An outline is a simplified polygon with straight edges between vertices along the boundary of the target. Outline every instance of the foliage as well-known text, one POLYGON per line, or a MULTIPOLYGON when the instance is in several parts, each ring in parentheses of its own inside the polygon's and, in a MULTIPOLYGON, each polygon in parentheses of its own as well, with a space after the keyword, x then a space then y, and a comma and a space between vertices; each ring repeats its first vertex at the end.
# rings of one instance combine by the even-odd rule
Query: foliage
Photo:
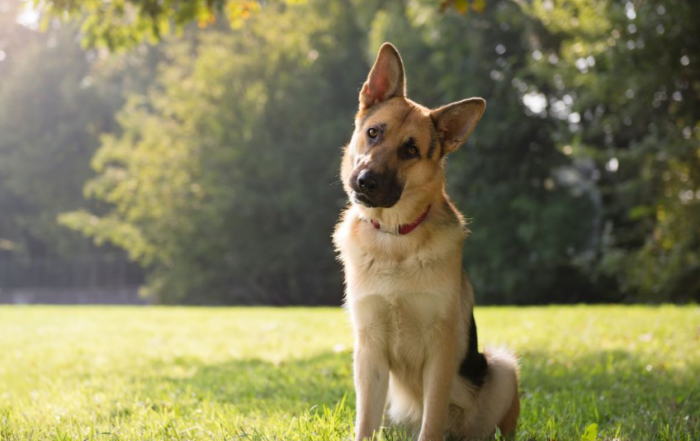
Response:
POLYGON ((102 133, 117 130, 114 115, 123 104, 126 92, 142 90, 149 72, 148 60, 153 63, 152 50, 142 50, 132 55, 108 58, 103 54, 81 49, 76 25, 66 25, 42 34, 16 22, 20 7, 19 1, 9 0, 0 4, 0 263, 6 271, 0 271, 0 289, 19 275, 33 274, 24 284, 39 286, 39 273, 65 271, 60 268, 77 268, 86 253, 96 257, 102 253, 121 254, 109 248, 95 249, 90 240, 57 224, 59 213, 87 206, 99 210, 100 205, 86 202, 83 196, 83 184, 93 174, 90 165, 91 157, 99 146, 99 138, 102 133), (44 267, 42 271, 27 273, 12 268, 36 268, 51 261, 51 267, 44 267))
MULTIPOLYGON (((0 307, 0 437, 3 441, 72 439, 89 440, 207 440, 211 439, 337 441, 349 439, 355 411, 351 367, 352 336, 344 313, 337 309, 78 308, 0 307)), ((696 307, 618 307, 476 308, 476 319, 485 344, 509 344, 521 357, 522 412, 516 441, 602 439, 665 441, 691 441, 700 437, 700 356, 697 345, 700 310, 696 307), (597 438, 591 437, 596 426, 597 438)), ((401 439, 390 432, 385 440, 401 439)))
POLYGON ((0 254, 31 256, 78 254, 89 245, 64 225, 94 239, 99 246, 114 245, 127 251, 150 275, 145 291, 163 302, 339 304, 342 296, 341 274, 328 237, 345 200, 337 176, 340 148, 349 138, 358 89, 380 44, 387 39, 398 45, 406 64, 410 97, 432 107, 471 96, 484 96, 490 104, 472 139, 448 160, 449 192, 471 222, 472 233, 465 247, 465 263, 481 303, 520 303, 626 301, 684 301, 700 299, 700 122, 697 5, 678 1, 564 0, 441 2, 385 2, 373 0, 266 2, 264 13, 253 14, 234 30, 218 24, 202 30, 190 28, 154 47, 136 43, 145 35, 164 36, 165 28, 152 28, 152 21, 183 26, 200 12, 206 23, 223 7, 248 3, 223 0, 181 3, 126 0, 107 2, 39 2, 46 17, 64 12, 84 19, 84 41, 135 49, 124 55, 78 48, 76 27, 53 24, 46 36, 16 24, 17 3, 0 11, 0 93, 0 254))
POLYGON ((638 299, 679 300, 700 297, 700 85, 700 30, 696 24, 700 6, 697 2, 604 0, 571 2, 561 1, 535 1, 530 12, 541 21, 547 30, 536 43, 541 54, 533 68, 539 78, 547 81, 546 92, 551 116, 564 120, 557 135, 577 158, 594 161, 601 195, 602 213, 598 253, 599 259, 587 263, 594 274, 611 277, 627 296, 638 299))
MULTIPOLYGON (((355 105, 356 86, 367 72, 356 32, 335 33, 332 45, 319 40, 293 41, 284 25, 297 23, 299 15, 324 14, 314 3, 251 19, 250 26, 231 35, 208 33, 195 48, 172 45, 173 61, 162 71, 163 82, 146 100, 136 99, 123 110, 120 122, 125 133, 121 138, 107 137, 93 164, 100 175, 86 187, 91 196, 117 205, 109 215, 100 217, 81 211, 64 216, 62 222, 102 241, 109 241, 127 249, 133 257, 152 267, 150 291, 164 301, 277 303, 268 293, 283 293, 285 302, 339 302, 339 273, 326 238, 343 200, 339 186, 330 186, 336 179, 338 147, 348 138, 346 126, 355 105), (329 57, 335 46, 355 49, 339 57, 329 57), (285 31, 270 35, 272 21, 285 31), (197 53, 195 66, 191 68, 190 53, 197 53), (287 80, 280 73, 299 72, 287 80), (354 71, 340 72, 343 66, 354 66, 354 71), (308 176, 321 178, 318 186, 308 176), (321 127, 309 122, 324 121, 321 127)), ((413 98, 436 105, 478 94, 499 102, 483 121, 477 136, 452 162, 450 180, 459 203, 476 222, 467 250, 467 264, 480 296, 490 302, 542 302, 542 292, 553 286, 577 286, 567 279, 577 276, 570 260, 588 244, 591 213, 589 201, 571 188, 548 186, 554 168, 567 166, 567 161, 548 137, 549 121, 525 114, 519 89, 511 85, 528 54, 520 44, 527 23, 507 1, 466 22, 458 14, 442 18, 429 4, 410 11, 396 5, 381 11, 368 28, 372 49, 387 38, 403 48, 413 98), (505 58, 497 82, 487 60, 499 44, 514 48, 507 62, 505 58), (449 43, 465 32, 475 36, 462 46, 449 43), (486 25, 500 19, 510 32, 486 25), (422 28, 414 22, 417 15, 429 16, 422 28), (520 130, 502 130, 526 119, 520 130), (445 38, 431 38, 439 30, 445 38), (462 81, 465 74, 474 81, 462 81)), ((327 23, 315 19, 311 30, 295 29, 299 38, 306 39, 327 23)), ((561 302, 584 297, 586 285, 562 294, 561 302)), ((346 5, 335 19, 342 23, 352 10, 346 5)))
MULTIPOLYGON (((89 242, 57 225, 56 216, 60 213, 83 205, 82 186, 90 174, 89 158, 94 153, 100 132, 109 130, 116 106, 105 105, 94 88, 86 82, 89 66, 86 56, 75 41, 75 33, 68 27, 27 45, 12 57, 12 68, 0 84, 0 201, 4 214, 0 219, 0 238, 5 246, 0 247, 0 254, 3 250, 26 255, 42 255, 66 252, 79 252, 79 248, 89 247, 89 242)), ((10 41, 9 48, 16 49, 10 41)))
POLYGON ((52 19, 70 20, 76 18, 82 19, 82 30, 85 34, 84 44, 89 47, 106 47, 112 49, 122 49, 131 48, 146 39, 153 43, 159 41, 162 36, 170 35, 172 29, 181 34, 185 26, 195 20, 201 28, 214 23, 217 15, 225 15, 232 24, 236 25, 246 18, 260 9, 260 4, 255 0, 115 0, 107 2, 100 0, 32 0, 34 8, 43 12, 43 26, 47 27, 52 19))
POLYGON ((250 19, 248 27, 230 34, 204 33, 194 43, 174 44, 167 49, 170 62, 161 69, 159 85, 145 98, 134 98, 119 115, 123 135, 106 137, 92 164, 100 175, 88 183, 86 190, 92 196, 116 206, 103 217, 82 211, 63 216, 62 222, 102 241, 109 241, 127 249, 133 257, 152 269, 148 289, 165 302, 237 303, 339 303, 340 272, 335 260, 329 237, 343 199, 341 187, 337 183, 337 165, 356 97, 356 88, 368 68, 362 63, 357 64, 359 47, 347 4, 327 5, 314 3, 307 6, 283 9, 250 19), (336 31, 331 35, 322 31, 329 27, 336 31))
MULTIPOLYGON (((85 35, 83 42, 87 47, 106 47, 113 50, 129 49, 145 40, 154 43, 171 34, 173 30, 180 35, 189 23, 196 22, 200 28, 204 28, 222 19, 234 28, 238 28, 249 18, 255 16, 267 7, 274 11, 277 7, 304 3, 308 0, 276 0, 270 1, 250 0, 113 0, 108 2, 100 0, 32 0, 33 7, 44 14, 43 24, 45 28, 52 19, 58 19, 66 21, 76 18, 83 18, 82 30, 85 35)), ((486 5, 486 0, 443 0, 438 8, 442 11, 455 10, 465 15, 471 10, 482 13, 486 5)))

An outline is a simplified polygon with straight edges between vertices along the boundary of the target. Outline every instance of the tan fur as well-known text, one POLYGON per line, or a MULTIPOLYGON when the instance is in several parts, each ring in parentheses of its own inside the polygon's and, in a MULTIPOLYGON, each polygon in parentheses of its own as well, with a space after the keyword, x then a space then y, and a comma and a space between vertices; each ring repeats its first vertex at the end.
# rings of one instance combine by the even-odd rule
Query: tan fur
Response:
POLYGON ((419 441, 442 440, 446 431, 467 439, 492 434, 498 425, 502 432, 515 430, 519 409, 517 386, 517 361, 511 353, 502 349, 485 351, 488 367, 484 385, 479 389, 458 374, 459 365, 467 353, 469 325, 474 304, 474 295, 467 276, 462 269, 462 246, 467 234, 464 220, 445 192, 444 154, 454 151, 471 133, 483 112, 484 102, 479 99, 468 100, 432 111, 406 98, 403 65, 394 47, 384 44, 360 96, 360 108, 355 121, 356 129, 343 157, 341 175, 347 193, 352 196, 351 179, 355 170, 366 167, 393 171, 404 189, 397 203, 389 208, 371 208, 358 204, 351 204, 343 214, 334 234, 334 242, 346 269, 346 306, 352 321, 355 338, 354 377, 357 394, 356 440, 372 439, 380 429, 388 394, 390 418, 419 434, 419 441), (410 224, 429 207, 429 214, 415 230, 404 236, 380 232, 365 220, 372 219, 386 225, 410 224), (420 159, 400 160, 396 147, 412 137, 420 151, 420 159), (365 130, 374 124, 384 124, 382 143, 370 147, 365 130), (434 145, 432 157, 428 157, 431 141, 434 145))
POLYGON ((516 431, 517 423, 520 411, 520 404, 519 395, 515 393, 513 400, 509 409, 506 414, 498 425, 499 430, 503 433, 510 433, 516 431))

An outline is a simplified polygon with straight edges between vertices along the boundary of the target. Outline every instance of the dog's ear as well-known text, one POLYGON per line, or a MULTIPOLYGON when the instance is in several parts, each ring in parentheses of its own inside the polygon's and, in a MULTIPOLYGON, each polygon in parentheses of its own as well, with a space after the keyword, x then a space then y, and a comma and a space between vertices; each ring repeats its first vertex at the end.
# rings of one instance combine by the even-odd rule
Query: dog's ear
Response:
POLYGON ((359 99, 360 103, 360 109, 364 110, 378 103, 393 97, 406 95, 404 67, 400 56, 396 48, 391 43, 384 43, 380 49, 374 64, 362 88, 359 99))
POLYGON ((470 135, 483 115, 486 105, 486 101, 481 98, 470 98, 441 107, 432 111, 431 115, 438 133, 438 135, 444 147, 444 153, 449 153, 455 151, 470 135))

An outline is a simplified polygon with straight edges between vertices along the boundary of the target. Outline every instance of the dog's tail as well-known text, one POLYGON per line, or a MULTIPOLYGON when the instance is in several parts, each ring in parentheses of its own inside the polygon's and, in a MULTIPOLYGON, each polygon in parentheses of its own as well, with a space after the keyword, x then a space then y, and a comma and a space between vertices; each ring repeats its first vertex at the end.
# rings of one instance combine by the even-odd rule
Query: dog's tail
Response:
POLYGON ((481 436, 487 436, 493 434, 497 426, 504 435, 515 431, 520 410, 518 387, 519 368, 517 358, 514 353, 505 348, 486 348, 484 352, 488 367, 484 384, 477 393, 476 414, 472 421, 473 426, 469 432, 474 435, 481 436))

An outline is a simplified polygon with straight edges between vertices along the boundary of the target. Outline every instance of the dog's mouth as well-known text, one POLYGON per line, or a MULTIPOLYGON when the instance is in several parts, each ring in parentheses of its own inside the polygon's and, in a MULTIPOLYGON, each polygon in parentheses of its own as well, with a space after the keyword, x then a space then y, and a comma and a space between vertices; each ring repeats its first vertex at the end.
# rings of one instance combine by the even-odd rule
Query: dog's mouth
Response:
POLYGON ((352 195, 353 202, 360 204, 369 208, 375 208, 376 206, 368 197, 360 193, 354 191, 353 190, 352 195))
POLYGON ((374 200, 366 195, 356 191, 352 191, 351 198, 353 202, 364 206, 370 208, 390 208, 394 206, 400 200, 401 192, 399 192, 387 198, 375 199, 374 200))

